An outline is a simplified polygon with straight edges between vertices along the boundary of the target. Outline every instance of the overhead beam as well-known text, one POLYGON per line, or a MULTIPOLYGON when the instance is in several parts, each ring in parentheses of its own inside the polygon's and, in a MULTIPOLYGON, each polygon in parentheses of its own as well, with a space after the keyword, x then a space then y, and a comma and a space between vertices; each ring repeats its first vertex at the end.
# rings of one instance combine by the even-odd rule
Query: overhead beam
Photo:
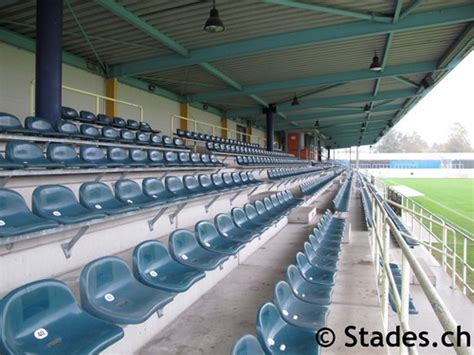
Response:
MULTIPOLYGON (((323 129, 329 127, 350 125, 363 123, 367 121, 365 115, 360 117, 354 117, 350 119, 344 119, 344 121, 328 120, 330 121, 320 122, 319 128, 323 129)), ((299 122, 298 128, 307 129, 313 129, 318 128, 314 126, 314 122, 308 123, 310 122, 299 122)), ((387 121, 393 118, 393 115, 382 115, 380 116, 376 116, 372 122, 383 120, 387 121)), ((291 125, 285 124, 285 126, 278 126, 277 129, 280 130, 284 130, 288 129, 293 128, 291 125)))
MULTIPOLYGON (((387 100, 392 99, 407 98, 415 96, 422 95, 414 89, 406 89, 400 90, 389 91, 381 93, 375 99, 373 93, 330 97, 322 99, 300 101, 299 106, 291 106, 291 103, 285 103, 278 106, 277 109, 284 112, 288 111, 305 109, 310 108, 324 107, 330 105, 338 105, 367 102, 377 100, 387 100)), ((261 110, 257 108, 245 108, 247 109, 232 110, 227 112, 229 117, 251 116, 261 114, 261 110)))
POLYGON ((215 100, 225 98, 230 98, 274 91, 294 89, 351 82, 356 81, 380 79, 379 78, 430 72, 437 68, 437 61, 429 61, 418 63, 408 64, 389 67, 378 73, 366 69, 362 70, 329 74, 311 77, 271 82, 241 87, 240 91, 230 90, 214 90, 192 95, 187 96, 189 102, 198 101, 215 100))
POLYGON ((308 45, 344 40, 354 38, 359 38, 406 31, 425 28, 444 26, 459 23, 468 22, 474 20, 474 4, 457 7, 452 7, 425 12, 413 15, 400 20, 396 24, 390 23, 379 23, 363 21, 339 25, 328 26, 286 33, 282 33, 197 49, 190 51, 189 57, 183 57, 179 55, 168 55, 155 57, 114 66, 111 68, 113 76, 134 75, 203 63, 273 51, 308 45))
POLYGON ((295 1, 289 0, 261 0, 262 2, 271 4, 284 6, 294 8, 311 11, 336 15, 364 20, 386 23, 392 22, 392 18, 388 16, 378 15, 371 13, 367 13, 348 10, 314 4, 303 3, 295 1))

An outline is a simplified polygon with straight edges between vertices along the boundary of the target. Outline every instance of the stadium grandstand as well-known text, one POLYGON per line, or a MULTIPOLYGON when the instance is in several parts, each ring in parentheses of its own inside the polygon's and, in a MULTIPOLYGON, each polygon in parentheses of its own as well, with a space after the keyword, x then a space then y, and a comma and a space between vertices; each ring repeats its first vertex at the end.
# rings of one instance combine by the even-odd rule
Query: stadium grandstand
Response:
MULTIPOLYGON (((363 154, 358 148, 374 145, 473 50, 474 4, 471 0, 364 0, 360 1, 276 0, 153 0, 2 0, 0 8, 0 354, 223 354, 246 355, 273 354, 470 354, 472 349, 474 284, 472 214, 454 211, 435 197, 436 212, 416 198, 417 188, 380 178, 380 170, 397 171, 393 177, 462 174, 474 167, 472 154, 419 155, 363 154), (350 148, 349 158, 340 153, 350 148)), ((463 191, 453 198, 467 198, 463 191)))

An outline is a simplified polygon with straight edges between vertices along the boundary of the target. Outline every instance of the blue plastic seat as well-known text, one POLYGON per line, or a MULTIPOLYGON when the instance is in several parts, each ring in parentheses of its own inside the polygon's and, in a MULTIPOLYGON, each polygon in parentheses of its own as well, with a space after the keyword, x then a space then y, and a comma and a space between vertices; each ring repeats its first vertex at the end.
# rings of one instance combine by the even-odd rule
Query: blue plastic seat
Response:
POLYGON ((179 166, 180 164, 177 153, 172 151, 166 151, 164 155, 164 159, 166 167, 167 166, 179 166))
POLYGON ((242 186, 243 184, 243 183, 241 179, 240 174, 236 172, 232 172, 234 173, 231 173, 231 176, 233 180, 235 185, 238 186, 242 186))
POLYGON ((190 159, 190 154, 187 152, 180 152, 178 155, 179 165, 182 166, 191 166, 193 165, 190 159))
POLYGON ((318 305, 301 300, 295 296, 289 284, 284 281, 280 281, 275 285, 274 298, 274 303, 277 307, 283 319, 288 323, 309 331, 316 331, 325 326, 329 311, 327 306, 318 305))
POLYGON ((80 129, 81 134, 83 139, 95 140, 99 140, 101 137, 101 131, 96 127, 92 125, 88 124, 81 124, 80 129))
POLYGON ((169 240, 169 251, 173 258, 180 263, 200 270, 207 270, 209 271, 215 269, 228 259, 228 255, 211 251, 204 248, 198 242, 194 233, 185 229, 178 229, 171 234, 169 240))
POLYGON ((154 167, 164 166, 164 156, 162 152, 158 150, 148 150, 148 152, 149 166, 154 167))
POLYGON ((294 295, 304 301, 321 305, 330 305, 333 291, 333 287, 313 283, 306 280, 302 275, 299 269, 294 265, 290 265, 287 269, 287 280, 293 291, 294 295))
POLYGON ((173 198, 174 200, 178 200, 185 199, 189 197, 189 193, 186 188, 185 188, 181 179, 175 176, 167 176, 165 179, 165 186, 166 190, 172 194, 173 194, 173 198))
POLYGON ((126 179, 122 179, 117 181, 114 186, 115 195, 119 201, 132 205, 138 206, 144 208, 148 208, 153 207, 159 205, 163 203, 161 200, 154 198, 148 196, 144 194, 140 187, 138 183, 134 181, 126 179))
POLYGON ((260 344, 257 338, 252 335, 248 334, 241 337, 234 345, 231 351, 231 355, 266 355, 260 344))
POLYGON ((218 160, 218 159, 215 155, 211 154, 210 156, 210 160, 213 165, 218 167, 222 167, 225 165, 222 162, 218 160))
POLYGON ((3 321, 0 327, 0 352, 4 354, 97 354, 119 340, 123 337, 123 330, 119 327, 96 318, 85 312, 79 307, 71 290, 63 283, 57 280, 47 279, 27 284, 12 291, 4 297, 0 305, 0 317, 3 321))
POLYGON ((169 292, 150 287, 143 284, 134 278, 125 261, 117 257, 104 257, 93 261, 84 267, 81 273, 80 280, 80 288, 81 302, 83 309, 95 316, 110 322, 120 324, 138 324, 143 322, 173 300, 175 294, 169 292))
POLYGON ((38 145, 24 141, 10 141, 6 147, 6 156, 7 160, 14 163, 21 164, 25 167, 32 168, 59 168, 64 167, 64 164, 60 163, 53 162, 45 158, 43 151, 38 145))
POLYGON ((309 262, 304 253, 298 252, 296 256, 297 265, 301 273, 305 279, 313 283, 318 284, 329 286, 333 286, 335 283, 335 271, 329 271, 313 265, 309 262))
POLYGON ((127 128, 128 128, 132 130, 138 130, 140 127, 140 125, 138 121, 131 119, 127 119, 127 128))
POLYGON ((176 133, 179 137, 186 138, 186 130, 181 129, 177 128, 179 129, 176 129, 176 133))
POLYGON ((22 196, 18 193, 12 190, 0 188, 0 237, 9 237, 51 228, 55 228, 58 224, 54 221, 42 218, 36 215, 31 212, 22 196))
POLYGON ((98 211, 111 215, 113 215, 132 211, 139 210, 139 206, 131 206, 131 205, 118 200, 114 195, 110 187, 104 183, 100 182, 88 182, 82 184, 79 191, 79 199, 81 204, 91 210, 98 211))
POLYGON ((245 212, 242 208, 234 207, 231 211, 231 215, 234 222, 236 226, 244 230, 249 231, 254 231, 258 233, 261 233, 269 228, 268 226, 264 225, 260 225, 256 224, 250 220, 245 212))
POLYGON ((68 145, 59 143, 50 143, 47 148, 46 157, 52 162, 61 164, 67 167, 78 168, 92 168, 97 166, 91 162, 86 162, 79 157, 75 149, 72 145, 68 145))
POLYGON ((82 135, 79 130, 78 126, 74 123, 73 122, 62 119, 57 122, 56 127, 57 131, 68 137, 80 139, 87 139, 88 137, 82 135))
POLYGON ((136 143, 142 145, 148 145, 150 142, 151 134, 150 132, 146 132, 138 131, 136 135, 136 143))
POLYGON ((257 201, 254 201, 255 210, 256 210, 258 215, 268 223, 272 224, 276 222, 276 219, 278 219, 276 215, 269 212, 265 207, 264 203, 259 200, 255 200, 257 201))
POLYGON ((211 175, 211 179, 216 190, 226 190, 227 188, 227 187, 223 180, 221 175, 216 173, 215 173, 211 175))
POLYGON ((111 125, 114 127, 119 128, 125 128, 126 126, 126 121, 122 118, 118 117, 114 117, 111 125))
POLYGON ((107 167, 111 168, 116 167, 122 167, 124 163, 113 162, 108 159, 105 155, 102 149, 94 146, 81 146, 80 151, 80 156, 83 161, 96 165, 98 167, 107 167))
POLYGON ((163 143, 162 136, 160 134, 154 133, 150 135, 150 141, 151 145, 157 146, 161 146, 163 143))
POLYGON ((128 129, 125 128, 120 131, 120 141, 124 143, 132 144, 135 142, 136 138, 136 133, 128 129))
POLYGON ((79 115, 76 119, 83 122, 90 123, 95 123, 96 119, 97 119, 96 115, 91 112, 82 110, 84 111, 80 111, 79 115))
POLYGON ((272 303, 266 303, 259 310, 257 316, 257 335, 261 345, 263 346, 267 354, 271 354, 284 355, 288 354, 309 355, 320 355, 319 345, 316 343, 315 332, 306 330, 287 323, 282 317, 276 306, 272 303))
POLYGON ((61 111, 61 115, 62 119, 69 120, 74 119, 78 119, 79 115, 78 113, 75 109, 68 107, 62 106, 61 111))
POLYGON ((226 238, 228 238, 239 242, 244 243, 248 242, 259 235, 254 231, 250 231, 239 228, 234 222, 231 216, 227 214, 221 213, 216 215, 214 219, 214 223, 219 233, 226 238))
POLYGON ((142 180, 142 189, 144 194, 149 197, 163 203, 169 202, 174 199, 174 195, 166 189, 161 180, 154 178, 146 178, 142 180))
POLYGON ((269 216, 273 216, 275 218, 279 218, 282 216, 282 212, 275 208, 269 197, 264 197, 263 202, 263 204, 269 216))
POLYGON ((304 252, 309 262, 313 265, 329 271, 336 271, 339 259, 337 252, 325 249, 319 249, 316 252, 313 247, 310 243, 306 242, 304 244, 304 252))
POLYGON ((237 189, 240 187, 236 186, 236 185, 234 180, 231 175, 232 174, 226 173, 222 173, 222 179, 226 187, 230 189, 237 189))
POLYGON ((179 263, 172 258, 164 244, 155 240, 150 240, 141 243, 135 247, 133 254, 133 273, 138 280, 148 286, 171 292, 184 292, 190 288, 193 284, 205 277, 205 272, 179 263))
POLYGON ((204 164, 201 160, 200 155, 199 153, 190 153, 190 160, 193 166, 204 166, 204 164))
POLYGON ((104 217, 106 214, 96 211, 92 211, 84 207, 79 203, 74 194, 69 188, 61 185, 42 185, 35 189, 32 196, 32 210, 35 214, 44 218, 51 219, 63 224, 71 224, 88 221, 99 218, 104 217))
POLYGON ((128 149, 126 149, 118 147, 108 147, 107 149, 107 153, 108 157, 111 162, 120 164, 126 166, 136 167, 145 166, 145 164, 141 163, 134 162, 130 157, 130 153, 128 149))
POLYGON ((208 250, 229 255, 233 255, 235 254, 244 247, 243 243, 238 241, 223 237, 217 230, 214 224, 207 221, 199 221, 195 226, 195 234, 201 246, 208 250))
POLYGON ((315 234, 310 234, 309 237, 310 242, 315 249, 321 247, 327 250, 338 252, 341 250, 341 244, 340 240, 331 240, 327 238, 324 238, 321 233, 317 230, 315 230, 315 234))
POLYGON ((264 227, 267 228, 269 227, 269 224, 267 220, 258 214, 256 209, 255 206, 247 202, 244 206, 244 210, 247 216, 250 221, 258 226, 264 227))
POLYGON ((206 190, 199 184, 199 182, 195 176, 190 175, 186 175, 184 176, 183 177, 183 182, 184 186, 187 191, 188 194, 195 196, 201 196, 205 194, 206 194, 206 190))
POLYGON ((131 166, 140 167, 144 167, 150 164, 151 163, 145 150, 132 148, 129 153, 131 161, 132 161, 131 166))
POLYGON ((170 137, 166 135, 164 135, 162 136, 163 140, 163 145, 167 147, 174 147, 174 143, 173 138, 170 137))
POLYGON ((49 121, 39 117, 30 116, 25 118, 25 127, 29 132, 37 135, 55 137, 64 137, 68 135, 61 133, 56 131, 49 121))
POLYGON ((212 163, 208 154, 200 154, 200 158, 201 162, 205 165, 203 166, 214 166, 214 164, 212 163))
POLYGON ((209 192, 215 192, 215 186, 212 181, 209 175, 204 174, 200 174, 198 177, 198 180, 201 187, 204 191, 209 192))
POLYGON ((101 130, 101 134, 100 140, 109 141, 116 141, 120 139, 120 133, 115 129, 111 127, 103 127, 101 130))
POLYGON ((15 133, 27 133, 29 132, 25 129, 24 129, 19 119, 15 116, 11 114, 3 112, 0 112, 0 132, 15 133))
POLYGON ((4 158, 2 154, 0 154, 0 169, 6 169, 10 170, 11 169, 21 169, 23 168, 23 164, 17 163, 12 162, 4 158))
POLYGON ((97 117, 97 119, 95 123, 101 125, 108 126, 112 124, 112 119, 111 117, 104 114, 98 114, 97 117))

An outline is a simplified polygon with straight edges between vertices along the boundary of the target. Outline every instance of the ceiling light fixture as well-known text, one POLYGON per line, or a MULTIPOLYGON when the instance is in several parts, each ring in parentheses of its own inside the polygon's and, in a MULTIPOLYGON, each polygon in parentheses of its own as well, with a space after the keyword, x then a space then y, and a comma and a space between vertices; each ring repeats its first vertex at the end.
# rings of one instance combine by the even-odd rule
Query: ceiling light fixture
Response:
POLYGON ((291 105, 291 106, 295 106, 299 105, 298 97, 295 95, 297 94, 295 94, 292 100, 291 105))
POLYGON ((319 127, 319 121, 318 119, 315 123, 314 127, 315 125, 315 127, 319 127))
POLYGON ((365 113, 369 113, 371 110, 371 108, 369 104, 366 104, 364 107, 364 111, 365 113))
POLYGON ((215 0, 213 0, 213 7, 210 11, 210 15, 205 24, 204 29, 206 32, 213 33, 223 32, 225 29, 225 27, 221 19, 220 19, 218 10, 216 8, 215 4, 215 0))
POLYGON ((376 52, 372 60, 372 62, 370 66, 370 70, 372 71, 379 72, 382 70, 382 66, 376 52))

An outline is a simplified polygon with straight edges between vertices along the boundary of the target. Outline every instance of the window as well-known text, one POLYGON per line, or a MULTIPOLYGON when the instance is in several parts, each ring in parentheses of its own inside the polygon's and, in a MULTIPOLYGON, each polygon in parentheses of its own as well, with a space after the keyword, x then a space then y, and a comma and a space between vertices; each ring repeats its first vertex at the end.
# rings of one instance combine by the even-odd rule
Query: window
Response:
POLYGON ((250 141, 247 139, 250 138, 246 135, 247 131, 247 127, 242 125, 237 125, 236 128, 237 133, 236 134, 236 139, 240 141, 246 142, 250 141))

